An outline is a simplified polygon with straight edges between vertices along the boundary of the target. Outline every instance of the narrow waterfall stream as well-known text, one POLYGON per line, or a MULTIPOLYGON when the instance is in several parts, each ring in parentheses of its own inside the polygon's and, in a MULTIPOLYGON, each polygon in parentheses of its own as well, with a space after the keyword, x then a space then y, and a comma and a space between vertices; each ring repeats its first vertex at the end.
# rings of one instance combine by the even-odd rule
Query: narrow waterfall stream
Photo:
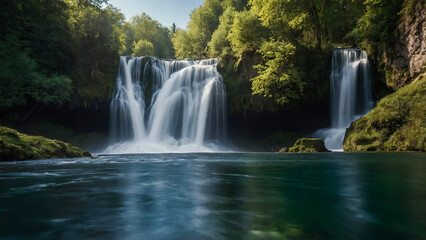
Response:
POLYGON ((312 136, 323 139, 327 148, 334 151, 339 151, 343 149, 343 143, 345 132, 352 122, 370 111, 374 107, 374 103, 372 95, 372 79, 369 61, 365 51, 357 49, 334 49, 332 57, 332 69, 330 77, 331 109, 331 128, 317 130, 312 136))
POLYGON ((210 151, 219 150, 226 137, 226 92, 222 77, 216 70, 218 59, 192 60, 161 60, 151 57, 122 57, 120 59, 119 72, 110 107, 111 145, 106 149, 105 153, 175 152, 210 151))

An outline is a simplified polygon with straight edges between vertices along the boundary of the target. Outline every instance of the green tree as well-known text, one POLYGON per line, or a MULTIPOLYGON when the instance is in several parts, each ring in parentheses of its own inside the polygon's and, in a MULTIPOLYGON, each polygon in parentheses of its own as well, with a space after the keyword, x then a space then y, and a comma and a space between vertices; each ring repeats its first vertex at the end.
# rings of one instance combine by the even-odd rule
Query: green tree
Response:
POLYGON ((53 74, 49 76, 41 72, 36 62, 28 56, 27 52, 21 50, 20 42, 12 35, 7 35, 3 41, 0 41, 0 110, 6 110, 18 106, 22 106, 26 105, 28 100, 38 103, 61 105, 68 100, 72 91, 71 81, 67 76, 53 74))
POLYGON ((252 11, 257 14, 262 22, 263 26, 268 27, 276 38, 286 38, 294 36, 294 38, 305 39, 311 35, 315 36, 315 38, 310 38, 304 41, 304 43, 312 44, 313 42, 316 47, 321 47, 321 24, 318 15, 319 15, 316 0, 293 0, 289 1, 285 0, 249 0, 252 7, 252 11))
POLYGON ((132 53, 133 56, 153 56, 155 51, 154 47, 152 43, 146 40, 140 40, 136 43, 134 43, 134 45, 132 53))
POLYGON ((170 30, 166 27, 162 26, 158 21, 154 20, 145 13, 140 14, 131 18, 131 23, 133 30, 133 41, 137 43, 141 40, 145 40, 151 43, 154 48, 154 52, 153 56, 156 56, 162 58, 171 58, 170 54, 172 51, 172 43, 170 39, 170 30))
POLYGON ((258 94, 269 98, 273 98, 276 103, 283 105, 289 103, 290 100, 300 99, 305 84, 300 78, 297 70, 293 63, 293 58, 297 48, 289 42, 272 40, 263 43, 259 51, 264 62, 253 67, 257 70, 258 75, 251 79, 253 94, 258 94))
POLYGON ((351 33, 347 34, 349 38, 354 38, 356 42, 372 56, 376 56, 376 57, 382 53, 388 44, 394 40, 393 32, 396 28, 396 24, 399 17, 399 13, 402 8, 403 0, 366 0, 364 4, 366 8, 364 15, 359 19, 355 29, 351 33))
POLYGON ((364 10, 360 0, 347 1, 347 0, 250 0, 251 9, 258 15, 261 20, 263 25, 269 28, 274 38, 290 39, 296 41, 305 46, 319 50, 326 43, 330 41, 335 42, 342 42, 345 35, 355 26, 356 20, 364 10))
POLYGON ((172 39, 173 45, 175 52, 175 58, 179 59, 190 58, 196 58, 197 56, 192 45, 192 42, 188 35, 187 31, 186 31, 182 29, 177 29, 175 33, 175 34, 172 35, 172 39))
POLYGON ((127 55, 132 55, 133 45, 133 44, 135 41, 135 34, 133 26, 128 22, 124 22, 121 28, 121 32, 122 31, 125 38, 124 44, 124 48, 123 49, 120 53, 120 55, 124 55, 129 56, 127 55))
POLYGON ((70 74, 77 93, 84 104, 94 99, 105 99, 113 88, 117 65, 118 65, 119 53, 123 51, 125 39, 121 29, 124 19, 123 15, 115 8, 109 5, 104 8, 100 8, 95 5, 91 5, 83 6, 78 4, 78 1, 72 1, 70 6, 68 22, 70 30, 69 50, 66 50, 70 53, 68 57, 71 58, 73 69, 70 74))
POLYGON ((206 0, 203 5, 196 9, 192 10, 190 17, 190 21, 188 24, 188 35, 192 42, 193 51, 196 55, 197 58, 202 58, 206 57, 207 53, 207 45, 211 39, 213 33, 219 25, 219 17, 222 11, 221 5, 219 0, 206 0))
POLYGON ((233 7, 227 7, 222 16, 219 17, 219 23, 220 21, 218 28, 214 32, 208 45, 209 52, 208 57, 216 57, 223 56, 227 55, 231 53, 231 46, 229 41, 227 37, 232 24, 233 24, 234 16, 236 12, 233 7))
POLYGON ((235 56, 240 58, 245 51, 256 51, 261 45, 264 40, 265 34, 265 30, 262 26, 256 15, 251 11, 246 10, 244 11, 236 13, 234 18, 233 23, 230 27, 229 32, 227 39, 230 43, 235 56))
POLYGON ((68 43, 68 33, 67 16, 68 6, 66 2, 62 0, 36 0, 32 1, 18 0, 5 0, 1 2, 0 25, 0 39, 9 34, 13 34, 20 43, 20 47, 25 50, 29 57, 35 60, 41 69, 50 72, 58 72, 62 74, 66 73, 67 61, 67 56, 64 52, 65 47, 68 43))
POLYGON ((221 5, 223 9, 224 10, 225 10, 230 7, 235 9, 237 11, 241 11, 247 8, 248 2, 248 0, 222 0, 221 5))
POLYGON ((223 11, 220 0, 205 0, 202 6, 193 10, 190 15, 190 20, 187 27, 188 30, 179 30, 173 35, 172 40, 176 58, 205 58, 209 53, 208 44, 211 40, 213 32, 216 30, 219 24, 219 17, 223 11))

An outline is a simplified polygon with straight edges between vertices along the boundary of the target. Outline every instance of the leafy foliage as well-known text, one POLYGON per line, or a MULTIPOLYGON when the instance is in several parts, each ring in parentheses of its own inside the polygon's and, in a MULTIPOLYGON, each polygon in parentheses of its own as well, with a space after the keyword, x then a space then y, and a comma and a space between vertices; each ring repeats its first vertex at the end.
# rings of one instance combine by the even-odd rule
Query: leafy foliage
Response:
POLYGON ((2 10, 0 14, 0 47, 2 58, 0 62, 2 68, 0 73, 2 106, 3 110, 17 106, 26 106, 27 100, 60 105, 68 101, 71 106, 89 106, 90 103, 108 100, 113 87, 116 75, 118 61, 120 53, 128 55, 153 55, 165 58, 171 57, 172 47, 168 28, 162 26, 145 14, 133 17, 130 23, 124 22, 124 15, 105 0, 36 0, 32 1, 18 0, 4 0, 2 4, 2 10))
POLYGON ((292 99, 299 99, 304 87, 305 83, 301 81, 297 70, 292 62, 292 58, 296 50, 295 46, 288 42, 271 40, 273 41, 264 42, 259 50, 262 57, 266 62, 253 67, 258 71, 258 75, 252 79, 251 78, 253 94, 259 94, 265 97, 271 97, 278 103, 282 105, 287 103, 292 99))
POLYGON ((248 2, 248 0, 222 0, 221 3, 222 8, 225 10, 228 8, 232 8, 236 10, 236 11, 240 11, 244 10, 247 6, 248 2))
POLYGON ((69 97, 72 90, 71 81, 68 77, 54 74, 50 77, 40 72, 37 63, 32 59, 28 55, 25 51, 21 51, 19 44, 14 35, 7 35, 5 40, 0 42, 0 109, 7 109, 16 106, 21 106, 26 104, 28 99, 47 104, 53 104, 62 105, 69 97))
POLYGON ((393 39, 392 33, 395 29, 398 15, 402 8, 403 0, 366 0, 364 3, 366 10, 364 14, 359 18, 356 26, 348 36, 354 38, 362 48, 366 50, 371 56, 378 56, 379 53, 383 51, 386 46, 393 39))
MULTIPOLYGON (((170 30, 166 27, 162 26, 158 21, 154 20, 145 13, 132 17, 130 26, 123 25, 127 28, 132 28, 126 32, 130 33, 127 37, 126 44, 132 43, 131 46, 126 45, 126 49, 130 48, 138 44, 142 40, 149 42, 153 45, 154 51, 148 54, 162 58, 170 58, 172 50, 172 43, 170 39, 170 30)), ((134 51, 131 55, 138 56, 134 51)))
POLYGON ((229 29, 229 33, 227 38, 230 42, 233 51, 236 57, 240 57, 246 51, 256 51, 261 45, 263 40, 264 30, 261 24, 256 15, 254 15, 252 11, 244 10, 246 11, 238 12, 235 14, 233 23, 229 29))
MULTIPOLYGON (((360 0, 349 1, 333 0, 226 0, 220 1, 221 11, 216 1, 206 0, 202 7, 195 9, 191 14, 191 20, 188 25, 188 31, 181 30, 174 35, 172 40, 177 58, 201 58, 206 56, 211 57, 219 57, 224 65, 229 64, 235 64, 233 73, 225 73, 229 77, 233 74, 241 74, 238 65, 243 64, 249 64, 256 69, 255 74, 248 74, 251 81, 251 88, 245 88, 252 94, 274 99, 278 105, 284 106, 308 96, 312 98, 323 96, 328 88, 327 84, 318 84, 325 79, 319 71, 325 71, 328 65, 326 61, 332 45, 336 43, 351 44, 353 37, 344 38, 355 26, 365 7, 360 0), (254 54, 260 61, 248 61, 246 56, 254 54), (213 21, 210 17, 212 12, 216 12, 219 22, 213 21), (311 66, 313 60, 317 66, 311 66)), ((228 91, 233 92, 232 87, 239 87, 242 83, 228 83, 228 91)), ((250 99, 247 103, 260 100, 250 99)), ((230 77, 235 80, 240 77, 230 77)), ((246 108, 241 105, 241 110, 246 108)))
POLYGON ((71 47, 69 56, 72 66, 70 70, 70 76, 78 94, 83 100, 87 101, 98 98, 99 99, 103 98, 113 89, 113 80, 116 74, 115 70, 118 63, 119 52, 124 48, 124 37, 120 29, 123 20, 123 16, 116 8, 109 6, 102 9, 95 5, 80 6, 78 0, 70 3, 68 23, 70 28, 70 33, 71 37, 70 42, 71 47))
POLYGON ((198 8, 193 10, 190 15, 190 21, 187 27, 189 31, 181 30, 176 31, 172 38, 174 48, 176 53, 175 58, 205 58, 208 54, 209 51, 207 47, 212 37, 213 33, 217 28, 219 24, 219 17, 223 11, 220 0, 207 0, 198 8))
POLYGON ((153 56, 155 51, 154 46, 152 43, 146 40, 139 40, 135 45, 134 43, 132 54, 134 56, 153 56))
POLYGON ((71 83, 71 79, 65 76, 61 75, 59 76, 54 74, 49 77, 36 77, 33 81, 32 86, 28 90, 28 94, 37 101, 43 103, 48 104, 52 104, 61 105, 66 102, 69 98, 72 91, 71 83))
POLYGON ((222 14, 222 9, 219 0, 206 0, 203 5, 203 6, 193 10, 190 16, 190 20, 191 20, 188 24, 188 35, 191 40, 192 44, 193 51, 196 53, 198 58, 202 58, 206 56, 207 49, 207 45, 210 40, 213 33, 216 29, 219 24, 218 17, 222 14))
POLYGON ((219 18, 219 26, 214 32, 208 45, 209 53, 209 57, 223 56, 227 55, 231 53, 231 46, 229 41, 227 38, 229 34, 229 31, 233 22, 235 13, 235 9, 232 7, 228 7, 224 12, 219 18))
POLYGON ((401 11, 407 11, 420 0, 232 0, 205 0, 203 5, 193 10, 186 30, 165 27, 144 13, 133 17, 126 23, 122 13, 105 0, 4 0, 1 4, 0 21, 0 58, 1 109, 24 105, 29 101, 33 101, 59 105, 68 102, 85 107, 91 102, 107 100, 113 87, 119 55, 152 55, 162 58, 194 58, 219 57, 226 70, 228 92, 233 104, 243 111, 250 109, 269 109, 270 98, 279 106, 292 106, 301 99, 323 97, 328 88, 324 74, 328 70, 329 52, 333 46, 355 46, 365 48, 378 66, 385 47, 393 40, 393 31, 401 11), (62 92, 55 90, 59 85, 62 92))
POLYGON ((188 34, 185 30, 179 29, 172 35, 172 40, 175 52, 175 57, 179 59, 192 58, 196 58, 196 54, 191 44, 191 40, 188 34))

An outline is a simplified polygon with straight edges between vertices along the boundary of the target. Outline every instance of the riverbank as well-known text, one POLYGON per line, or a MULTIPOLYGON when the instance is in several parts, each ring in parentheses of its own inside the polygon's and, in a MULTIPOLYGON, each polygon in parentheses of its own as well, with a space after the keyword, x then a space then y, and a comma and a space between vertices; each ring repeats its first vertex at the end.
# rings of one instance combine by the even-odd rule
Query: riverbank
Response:
POLYGON ((383 98, 371 112, 352 123, 346 132, 344 143, 344 151, 426 151, 426 127, 426 75, 423 75, 411 84, 405 86, 396 92, 383 98))

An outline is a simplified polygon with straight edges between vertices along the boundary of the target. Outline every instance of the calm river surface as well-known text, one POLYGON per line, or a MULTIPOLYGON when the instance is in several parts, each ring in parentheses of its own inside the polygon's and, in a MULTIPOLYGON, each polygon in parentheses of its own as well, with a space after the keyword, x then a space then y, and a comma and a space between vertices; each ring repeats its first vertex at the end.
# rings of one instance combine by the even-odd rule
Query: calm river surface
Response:
POLYGON ((0 239, 215 239, 426 239, 426 154, 405 153, 401 154, 382 153, 356 154, 335 153, 313 154, 233 153, 196 153, 190 154, 162 154, 108 155, 95 159, 61 159, 0 163, 0 239))

